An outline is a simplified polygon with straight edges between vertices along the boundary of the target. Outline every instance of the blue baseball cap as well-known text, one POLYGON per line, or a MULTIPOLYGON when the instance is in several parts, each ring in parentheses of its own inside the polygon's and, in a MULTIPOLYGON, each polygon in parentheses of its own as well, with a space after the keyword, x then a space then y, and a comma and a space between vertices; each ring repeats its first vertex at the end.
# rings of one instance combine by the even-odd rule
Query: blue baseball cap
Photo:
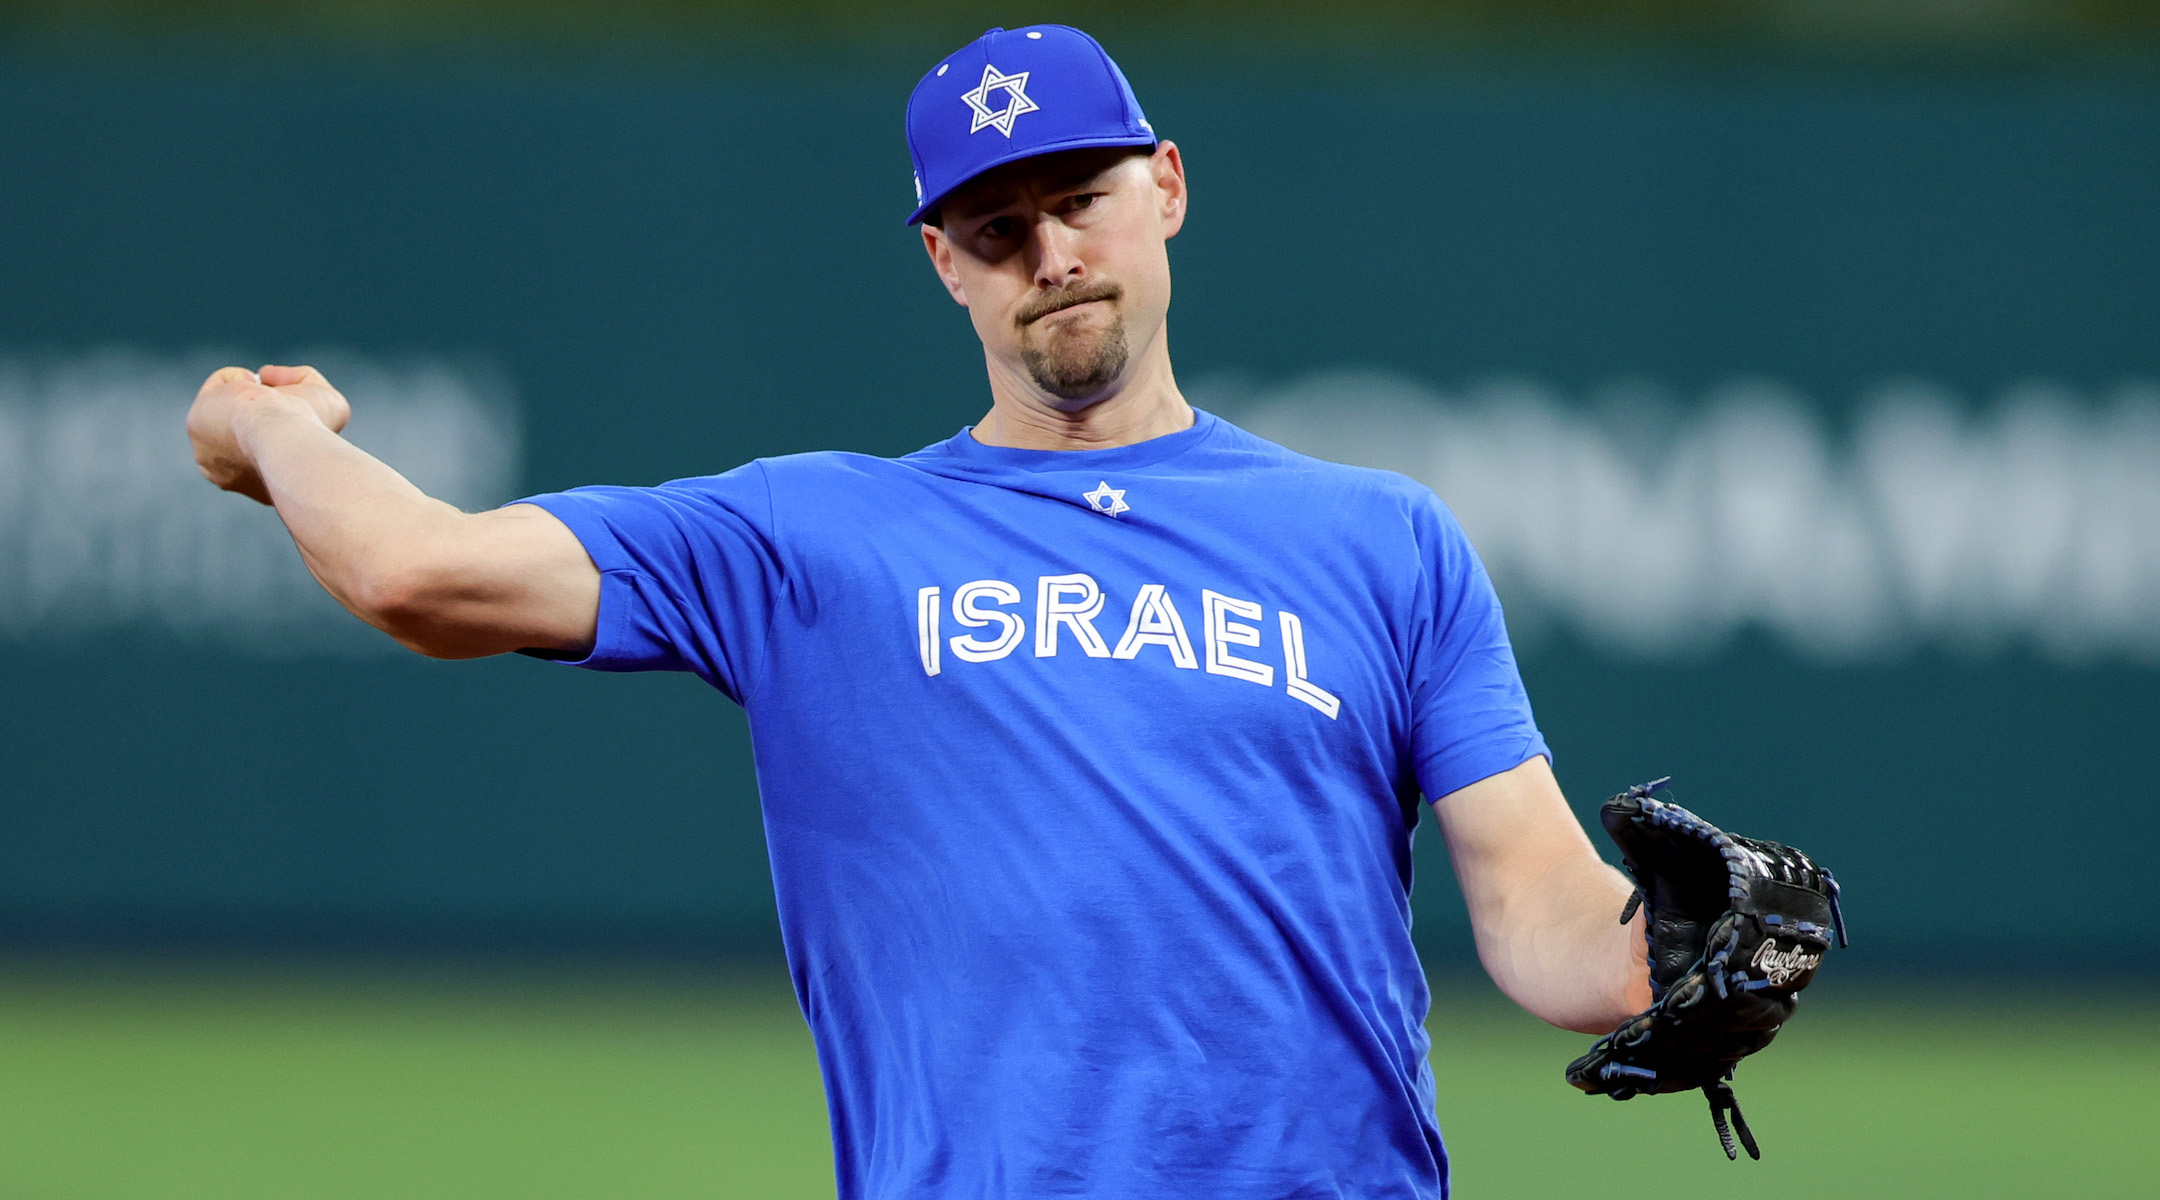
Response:
POLYGON ((1075 148, 1154 145, 1157 140, 1122 72, 1092 36, 1068 26, 1048 24, 1010 31, 995 27, 944 59, 920 80, 908 102, 906 124, 918 202, 907 223, 914 224, 961 184, 990 169, 1028 157, 1075 148))

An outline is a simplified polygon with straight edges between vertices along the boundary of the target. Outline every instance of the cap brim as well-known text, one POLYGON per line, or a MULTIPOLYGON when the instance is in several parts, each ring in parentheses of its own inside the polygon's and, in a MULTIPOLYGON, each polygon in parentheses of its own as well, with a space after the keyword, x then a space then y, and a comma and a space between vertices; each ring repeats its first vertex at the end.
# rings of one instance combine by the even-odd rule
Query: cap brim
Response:
POLYGON ((1151 133, 1140 135, 1093 136, 1035 145, 1017 149, 988 161, 971 174, 928 196, 908 217, 905 224, 914 225, 952 193, 985 173, 1017 161, 1073 149, 1128 146, 1154 146, 1160 139, 1151 133))

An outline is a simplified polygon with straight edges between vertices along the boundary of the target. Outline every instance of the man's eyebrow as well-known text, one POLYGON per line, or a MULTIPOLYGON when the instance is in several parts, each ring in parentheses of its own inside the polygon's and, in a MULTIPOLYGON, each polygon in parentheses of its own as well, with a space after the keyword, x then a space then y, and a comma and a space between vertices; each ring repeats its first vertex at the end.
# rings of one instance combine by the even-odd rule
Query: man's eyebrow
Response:
POLYGON ((970 218, 1001 209, 1012 203, 1018 194, 1018 189, 1009 186, 991 190, 978 192, 973 198, 961 197, 947 202, 959 217, 970 218))
POLYGON ((1090 183, 1109 173, 1111 168, 1107 166, 1097 166, 1091 167, 1077 165, 1046 177, 1050 191, 1069 191, 1090 183))
MULTIPOLYGON (((1097 180, 1108 173, 1116 164, 1098 166, 1071 164, 1062 169, 1043 175, 1044 191, 1054 193, 1072 191, 1097 180)), ((963 220, 999 210, 1014 202, 1022 188, 1009 185, 986 191, 971 201, 963 198, 948 203, 954 213, 963 220)))

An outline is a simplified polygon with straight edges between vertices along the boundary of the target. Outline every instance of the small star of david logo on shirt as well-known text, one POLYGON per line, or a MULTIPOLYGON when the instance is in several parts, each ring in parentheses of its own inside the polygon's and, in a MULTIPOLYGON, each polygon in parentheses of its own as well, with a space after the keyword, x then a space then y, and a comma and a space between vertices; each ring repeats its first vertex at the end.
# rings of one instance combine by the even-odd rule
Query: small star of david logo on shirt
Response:
POLYGON ((988 127, 995 128, 1007 138, 1012 136, 1014 122, 1019 115, 1040 110, 1040 106, 1026 95, 1025 88, 1030 72, 1023 71, 1013 75, 1003 75, 992 65, 986 64, 981 81, 977 88, 962 95, 960 99, 972 109, 970 135, 988 127), (1002 88, 1006 93, 1006 104, 1001 110, 992 110, 988 105, 990 91, 1002 88))
POLYGON ((1130 510, 1130 506, 1124 502, 1125 489, 1112 489, 1106 481, 1102 481, 1095 490, 1082 494, 1095 511, 1114 517, 1130 510))

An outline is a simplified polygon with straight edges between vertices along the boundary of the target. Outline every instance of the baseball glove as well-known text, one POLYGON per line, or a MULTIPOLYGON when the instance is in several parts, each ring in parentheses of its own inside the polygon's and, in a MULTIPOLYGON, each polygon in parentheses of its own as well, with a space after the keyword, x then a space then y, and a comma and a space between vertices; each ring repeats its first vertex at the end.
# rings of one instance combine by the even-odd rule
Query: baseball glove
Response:
POLYGON ((1660 779, 1615 796, 1603 806, 1602 819, 1637 887, 1619 918, 1624 925, 1640 905, 1646 909, 1652 1006, 1600 1039, 1566 1069, 1570 1085, 1622 1101, 1640 1094, 1702 1090, 1708 1098, 1714 1125, 1728 1159, 1737 1159, 1733 1133, 1754 1159, 1760 1150, 1738 1107, 1729 1082, 1740 1060, 1766 1047, 1795 1010, 1799 991, 1811 981, 1834 935, 1840 948, 1846 943, 1837 885, 1830 872, 1793 847, 1726 834, 1682 807, 1651 796, 1669 780, 1660 779))

